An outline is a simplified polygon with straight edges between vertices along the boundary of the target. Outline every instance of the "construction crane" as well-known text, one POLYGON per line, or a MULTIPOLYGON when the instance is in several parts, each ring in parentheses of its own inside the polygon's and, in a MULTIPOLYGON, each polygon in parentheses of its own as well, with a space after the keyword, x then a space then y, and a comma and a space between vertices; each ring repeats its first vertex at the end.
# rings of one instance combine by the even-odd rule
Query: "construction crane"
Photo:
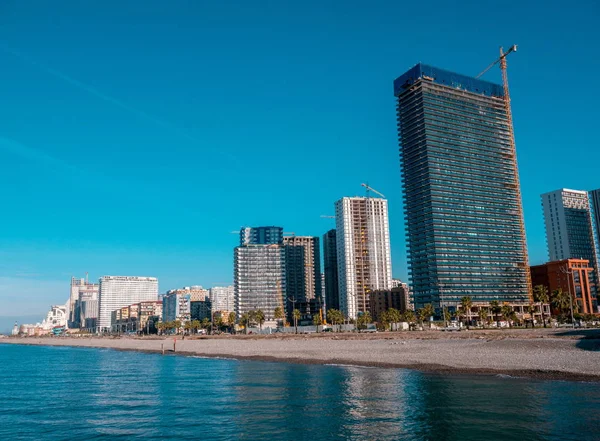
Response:
POLYGON ((381 193, 368 185, 369 184, 362 183, 361 186, 364 187, 365 187, 367 194, 367 199, 369 196, 369 191, 371 191, 375 193, 383 198, 385 198, 385 196, 381 193))
POLYGON ((503 88, 504 95, 503 102, 507 118, 507 122, 510 146, 510 152, 509 156, 513 164, 514 174, 514 180, 513 184, 516 189, 517 195, 517 199, 516 203, 519 209, 518 212, 521 234, 522 251, 524 259, 523 263, 519 265, 525 272, 529 297, 532 299, 532 288, 531 275, 529 269, 527 246, 525 236, 525 231, 521 191, 520 193, 518 166, 517 162, 511 104, 508 81, 506 57, 510 54, 517 51, 517 45, 513 45, 505 52, 500 46, 500 56, 479 74, 474 78, 479 78, 497 64, 499 64, 502 76, 503 88))

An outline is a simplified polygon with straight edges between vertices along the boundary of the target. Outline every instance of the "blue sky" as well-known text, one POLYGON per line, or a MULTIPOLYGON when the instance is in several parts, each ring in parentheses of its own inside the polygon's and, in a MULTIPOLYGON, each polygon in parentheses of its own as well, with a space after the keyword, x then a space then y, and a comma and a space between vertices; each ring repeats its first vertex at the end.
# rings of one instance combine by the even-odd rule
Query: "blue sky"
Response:
MULTIPOLYGON (((232 282, 232 251, 238 236, 229 233, 243 225, 281 224, 289 233, 322 235, 334 222, 319 215, 333 213, 333 201, 343 196, 364 195, 360 184, 367 181, 389 198, 394 276, 406 278, 402 201, 392 80, 420 61, 465 74, 476 74, 497 57, 499 45, 519 44, 519 51, 509 57, 509 74, 531 263, 541 263, 547 258, 539 194, 562 187, 586 189, 599 188, 600 149, 593 129, 597 123, 600 91, 595 85, 600 67, 597 2, 581 1, 566 8, 562 2, 372 2, 128 1, 7 1, 0 3, 0 203, 0 316, 44 314, 50 304, 66 301, 70 275, 97 277, 107 274, 158 276, 161 290, 192 284, 212 285, 232 282)), ((499 69, 493 69, 484 78, 500 82, 499 69)))

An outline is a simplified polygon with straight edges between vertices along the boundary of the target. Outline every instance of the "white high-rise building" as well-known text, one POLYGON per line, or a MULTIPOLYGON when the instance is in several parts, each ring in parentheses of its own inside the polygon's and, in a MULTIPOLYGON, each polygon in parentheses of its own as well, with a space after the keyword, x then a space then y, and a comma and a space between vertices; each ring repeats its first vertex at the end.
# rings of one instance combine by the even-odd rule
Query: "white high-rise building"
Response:
POLYGON ((213 311, 234 311, 234 286, 220 287, 214 287, 210 289, 210 299, 212 306, 213 311))
POLYGON ((387 200, 379 198, 353 197, 345 197, 335 202, 336 228, 336 242, 338 266, 338 277, 340 310, 350 318, 356 318, 359 313, 370 311, 369 300, 369 293, 374 290, 391 289, 392 282, 391 258, 387 200))
POLYGON ((150 277, 120 276, 103 276, 100 280, 100 286, 98 302, 98 313, 97 328, 99 332, 111 329, 111 314, 114 310, 137 303, 148 301, 155 301, 158 297, 158 278, 150 277))

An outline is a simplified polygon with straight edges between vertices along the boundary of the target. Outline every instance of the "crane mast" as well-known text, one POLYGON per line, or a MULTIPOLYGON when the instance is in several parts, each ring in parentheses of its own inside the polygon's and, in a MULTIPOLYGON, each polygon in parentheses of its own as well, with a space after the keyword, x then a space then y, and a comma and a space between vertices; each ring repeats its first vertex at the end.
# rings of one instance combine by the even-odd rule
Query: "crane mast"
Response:
POLYGON ((517 45, 513 45, 505 52, 500 46, 500 55, 498 59, 492 63, 475 78, 479 78, 495 65, 499 63, 502 76, 503 88, 504 95, 503 102, 506 114, 510 147, 511 151, 510 156, 513 165, 514 173, 514 182, 517 198, 516 202, 518 209, 519 223, 520 227, 522 251, 524 260, 521 267, 525 270, 528 294, 531 301, 532 297, 532 288, 531 275, 529 269, 527 245, 526 241, 524 221, 523 209, 517 160, 511 105, 508 81, 506 57, 511 53, 517 51, 517 45))

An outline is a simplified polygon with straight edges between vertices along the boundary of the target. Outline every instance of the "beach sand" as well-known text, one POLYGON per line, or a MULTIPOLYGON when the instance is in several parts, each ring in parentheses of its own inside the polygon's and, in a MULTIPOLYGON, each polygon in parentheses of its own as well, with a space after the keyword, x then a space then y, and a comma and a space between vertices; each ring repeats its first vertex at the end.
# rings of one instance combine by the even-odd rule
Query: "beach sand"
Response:
POLYGON ((10 338, 0 339, 0 343, 106 348, 161 353, 163 347, 166 354, 189 355, 300 363, 337 364, 405 368, 441 373, 500 374, 548 379, 600 381, 600 330, 537 329, 533 330, 476 330, 448 333, 436 331, 406 332, 391 332, 372 334, 342 334, 332 333, 305 335, 231 336, 177 337, 176 349, 173 353, 174 336, 148 338, 126 337, 115 338, 81 337, 10 338))

